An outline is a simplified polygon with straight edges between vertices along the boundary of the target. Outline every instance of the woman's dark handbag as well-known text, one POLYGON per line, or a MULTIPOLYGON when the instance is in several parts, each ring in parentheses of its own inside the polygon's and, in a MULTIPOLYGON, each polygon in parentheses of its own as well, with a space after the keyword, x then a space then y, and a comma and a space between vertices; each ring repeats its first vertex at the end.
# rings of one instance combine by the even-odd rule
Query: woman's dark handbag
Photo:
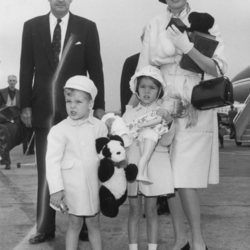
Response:
POLYGON ((192 105, 196 108, 200 110, 206 110, 225 106, 233 104, 234 100, 233 95, 233 87, 231 81, 227 77, 223 75, 223 73, 218 64, 217 61, 214 60, 222 76, 212 79, 199 81, 201 82, 198 85, 194 86, 192 93, 191 100, 192 105))

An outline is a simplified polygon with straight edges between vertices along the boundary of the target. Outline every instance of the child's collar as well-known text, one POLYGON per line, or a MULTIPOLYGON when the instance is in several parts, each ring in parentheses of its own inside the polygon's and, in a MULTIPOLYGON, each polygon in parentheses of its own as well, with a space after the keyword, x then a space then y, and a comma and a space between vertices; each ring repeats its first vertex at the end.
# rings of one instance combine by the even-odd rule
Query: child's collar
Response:
POLYGON ((84 119, 80 119, 74 120, 68 116, 67 119, 69 121, 70 125, 75 126, 80 126, 87 123, 93 124, 94 123, 94 119, 92 115, 89 115, 89 117, 84 119))
POLYGON ((143 108, 141 107, 146 108, 153 108, 158 106, 157 101, 154 101, 154 102, 148 105, 144 105, 140 102, 138 105, 138 107, 140 107, 143 108))

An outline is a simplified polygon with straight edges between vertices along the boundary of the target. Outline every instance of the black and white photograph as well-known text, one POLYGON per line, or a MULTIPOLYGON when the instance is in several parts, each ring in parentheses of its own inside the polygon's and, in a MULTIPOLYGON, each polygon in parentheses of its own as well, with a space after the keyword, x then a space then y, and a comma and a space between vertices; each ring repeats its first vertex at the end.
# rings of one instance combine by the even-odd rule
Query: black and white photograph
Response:
POLYGON ((250 87, 250 0, 238 1, 226 0, 11 0, 0 0, 0 198, 0 250, 250 250, 250 87))

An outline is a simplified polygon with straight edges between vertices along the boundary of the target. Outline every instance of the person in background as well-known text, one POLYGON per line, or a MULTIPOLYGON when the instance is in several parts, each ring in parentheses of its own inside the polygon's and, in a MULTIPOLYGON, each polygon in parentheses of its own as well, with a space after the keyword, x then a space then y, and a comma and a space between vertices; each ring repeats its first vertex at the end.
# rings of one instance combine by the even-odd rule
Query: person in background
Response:
POLYGON ((27 131, 26 136, 23 143, 23 154, 28 155, 33 155, 35 154, 34 147, 35 143, 34 138, 34 132, 33 128, 27 127, 26 130, 27 131))
MULTIPOLYGON (((14 75, 9 75, 8 78, 8 82, 9 86, 8 87, 1 90, 0 91, 0 107, 6 107, 15 106, 19 108, 20 110, 20 94, 19 90, 15 87, 17 83, 17 77, 14 75), (2 98, 2 103, 1 100, 1 96, 2 98)), ((27 128, 25 133, 26 135, 24 139, 23 146, 23 152, 25 153, 29 143, 29 148, 27 152, 28 155, 30 155, 34 154, 34 139, 31 141, 30 142, 33 133, 33 129, 31 128, 27 128)))
MULTIPOLYGON (((121 110, 121 114, 125 114, 124 113, 126 109, 126 106, 128 103, 132 95, 132 93, 129 86, 129 83, 132 77, 136 71, 137 66, 139 58, 140 53, 137 53, 133 55, 128 57, 125 61, 123 65, 121 77, 120 86, 120 98, 121 110)), ((140 38, 142 43, 144 37, 145 27, 144 27, 140 38)))
POLYGON ((229 127, 230 129, 230 139, 234 139, 236 135, 235 127, 234 123, 234 119, 238 112, 236 107, 235 109, 234 105, 233 104, 232 106, 231 104, 230 109, 228 112, 229 127))
POLYGON ((222 121, 221 117, 219 113, 217 113, 218 127, 218 133, 220 148, 224 148, 224 139, 223 135, 224 137, 223 131, 224 127, 223 129, 222 121))
POLYGON ((66 106, 68 117, 56 125, 51 128, 48 137, 48 144, 46 156, 46 175, 49 187, 50 195, 50 203, 54 208, 68 213, 68 228, 66 234, 66 250, 77 250, 78 246, 79 234, 83 224, 84 217, 87 225, 90 244, 92 250, 101 250, 102 246, 99 221, 99 187, 98 174, 99 158, 96 149, 95 142, 97 138, 107 136, 107 129, 104 123, 92 115, 92 110, 97 90, 94 84, 88 77, 76 75, 68 79, 64 87, 64 91, 66 106))
POLYGON ((20 93, 18 89, 16 87, 17 81, 17 77, 14 75, 9 75, 8 78, 8 87, 1 89, 0 92, 2 99, 2 103, 0 107, 0 108, 5 107, 15 106, 19 108, 20 108, 20 93))
MULTIPOLYGON (((17 81, 17 77, 14 75, 9 75, 7 79, 8 83, 8 87, 1 89, 0 90, 0 108, 9 107, 17 107, 19 110, 20 108, 20 95, 19 91, 16 87, 17 81)), ((10 169, 11 167, 11 162, 9 150, 8 148, 7 150, 2 157, 0 164, 5 165, 5 169, 10 169)))
POLYGON ((140 53, 137 53, 131 56, 126 59, 123 65, 121 78, 120 87, 120 94, 121 110, 121 114, 125 114, 124 113, 126 109, 126 106, 128 103, 132 95, 132 93, 129 87, 129 82, 131 78, 134 74, 135 73, 139 58, 140 53))
POLYGON ((206 74, 215 77, 219 76, 219 71, 213 59, 217 61, 219 66, 224 73, 228 67, 223 54, 224 46, 218 26, 215 22, 213 26, 209 31, 211 35, 214 35, 219 43, 212 58, 207 57, 200 53, 189 40, 186 30, 182 33, 174 24, 167 28, 172 17, 179 18, 189 27, 188 17, 192 10, 187 0, 159 0, 166 5, 166 11, 152 19, 147 26, 145 34, 138 64, 138 70, 148 64, 159 67, 163 76, 167 83, 167 87, 173 94, 185 99, 189 107, 185 116, 175 119, 176 131, 171 147, 171 164, 174 180, 175 196, 169 198, 168 200, 174 228, 175 235, 175 239, 171 250, 190 249, 190 243, 192 250, 205 250, 207 247, 201 231, 200 203, 199 202, 198 189, 203 188, 207 188, 208 184, 219 184, 219 156, 217 115, 215 110, 201 111, 197 110, 190 104, 192 88, 200 82, 201 76, 197 73, 182 69, 179 63, 183 54, 187 54, 191 59, 195 61, 206 74), (189 240, 185 229, 183 208, 191 230, 191 239, 189 240))
POLYGON ((65 107, 63 87, 68 79, 75 75, 88 75, 97 87, 98 91, 94 104, 94 114, 97 118, 101 118, 104 113, 105 104, 104 101, 104 84, 103 69, 101 57, 98 31, 95 23, 85 18, 74 15, 69 11, 72 0, 49 0, 50 10, 48 14, 33 18, 24 23, 22 39, 20 69, 20 90, 21 108, 22 112, 21 116, 24 123, 27 127, 33 126, 35 133, 36 159, 37 159, 38 179, 37 208, 37 232, 30 239, 30 244, 35 244, 50 240, 55 237, 55 211, 49 207, 49 196, 48 187, 45 176, 45 159, 47 140, 47 136, 51 126, 56 124, 64 119, 67 115, 65 107), (65 61, 63 60, 64 50, 70 42, 71 45, 65 61), (53 79, 57 79, 56 83, 53 79))

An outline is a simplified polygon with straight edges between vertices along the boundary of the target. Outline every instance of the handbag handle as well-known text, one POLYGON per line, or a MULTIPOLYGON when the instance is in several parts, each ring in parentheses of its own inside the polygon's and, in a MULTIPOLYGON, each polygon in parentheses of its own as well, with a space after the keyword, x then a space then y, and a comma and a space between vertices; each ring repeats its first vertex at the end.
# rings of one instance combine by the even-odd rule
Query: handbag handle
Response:
POLYGON ((218 68, 221 75, 224 76, 224 73, 222 71, 221 67, 220 67, 218 62, 214 59, 212 57, 212 59, 216 65, 217 69, 218 68))
MULTIPOLYGON (((219 65, 219 64, 215 59, 211 58, 214 62, 217 68, 218 68, 221 75, 222 76, 224 76, 224 74, 222 70, 219 65)), ((204 73, 203 71, 201 78, 201 80, 204 80, 204 73)))

